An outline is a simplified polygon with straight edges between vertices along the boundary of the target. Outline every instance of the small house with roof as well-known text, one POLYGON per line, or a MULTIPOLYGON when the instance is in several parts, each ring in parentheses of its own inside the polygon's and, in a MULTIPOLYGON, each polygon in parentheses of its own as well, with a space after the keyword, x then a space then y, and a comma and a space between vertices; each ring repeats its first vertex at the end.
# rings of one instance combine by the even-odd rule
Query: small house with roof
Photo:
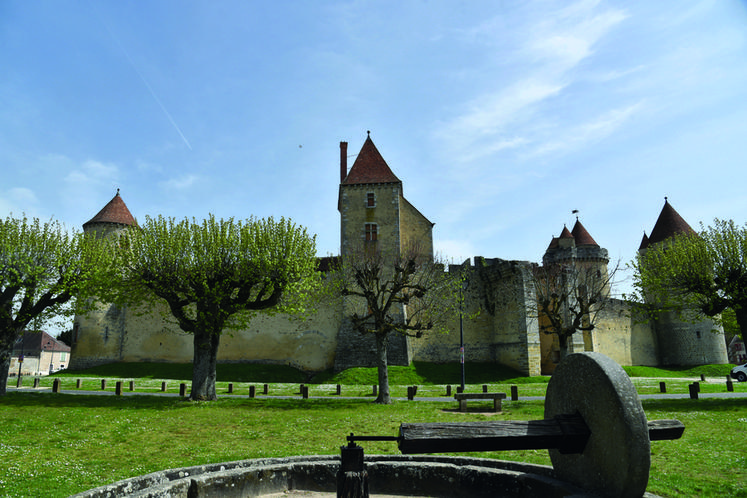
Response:
POLYGON ((9 375, 14 376, 20 374, 25 376, 30 375, 36 376, 47 375, 66 368, 70 362, 71 348, 63 342, 56 339, 45 332, 25 331, 14 345, 9 370, 9 375))

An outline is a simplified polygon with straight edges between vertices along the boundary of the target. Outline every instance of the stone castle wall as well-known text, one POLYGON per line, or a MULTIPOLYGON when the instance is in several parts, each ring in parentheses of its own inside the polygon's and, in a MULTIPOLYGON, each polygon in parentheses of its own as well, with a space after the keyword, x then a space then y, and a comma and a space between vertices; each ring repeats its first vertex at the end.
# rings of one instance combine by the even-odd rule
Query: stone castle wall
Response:
MULTIPOLYGON (((451 265, 450 271, 467 271, 468 276, 461 330, 464 336, 465 358, 467 362, 494 362, 509 366, 526 375, 550 374, 557 362, 557 344, 553 336, 541 333, 531 304, 533 297, 530 263, 477 257, 474 266, 468 261, 463 265, 451 265)), ((374 366, 375 344, 373 336, 354 332, 340 300, 330 300, 308 316, 257 315, 244 330, 227 330, 222 336, 218 356, 219 362, 259 362, 291 365, 305 371, 339 370, 356 366, 374 366)), ((602 352, 622 365, 664 365, 726 362, 722 333, 713 333, 701 323, 697 325, 674 321, 671 317, 657 323, 634 317, 629 303, 612 299, 597 318, 594 331, 587 335, 576 333, 573 339, 573 351, 592 350, 602 352)), ((165 304, 155 311, 105 306, 87 316, 76 318, 75 331, 77 338, 73 346, 70 368, 83 368, 111 362, 191 362, 193 354, 192 336, 181 331, 168 313, 165 304)), ((443 363, 458 362, 460 357, 460 318, 457 312, 444 327, 446 332, 430 332, 419 338, 391 335, 388 349, 390 365, 407 365, 412 361, 443 363)))
POLYGON ((660 363, 664 366, 677 365, 693 365, 717 363, 728 363, 725 344, 723 329, 712 321, 707 319, 691 320, 679 316, 674 312, 660 312, 653 322, 657 337, 660 363))

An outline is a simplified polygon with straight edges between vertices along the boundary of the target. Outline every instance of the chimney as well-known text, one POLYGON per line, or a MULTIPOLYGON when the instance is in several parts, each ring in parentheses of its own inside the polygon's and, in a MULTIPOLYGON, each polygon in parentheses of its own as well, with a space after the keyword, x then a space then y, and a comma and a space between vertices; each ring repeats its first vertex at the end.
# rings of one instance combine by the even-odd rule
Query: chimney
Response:
POLYGON ((341 178, 340 182, 343 182, 347 175, 347 149, 348 143, 341 141, 340 144, 340 172, 341 178))

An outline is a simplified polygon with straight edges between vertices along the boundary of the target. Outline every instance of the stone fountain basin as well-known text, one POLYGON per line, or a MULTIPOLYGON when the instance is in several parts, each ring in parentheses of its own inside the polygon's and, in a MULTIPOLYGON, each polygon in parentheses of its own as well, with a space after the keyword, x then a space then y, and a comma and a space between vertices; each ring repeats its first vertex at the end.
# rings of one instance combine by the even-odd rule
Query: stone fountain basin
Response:
MULTIPOLYGON (((224 497, 229 498, 249 497, 296 492, 322 493, 336 497, 337 474, 341 458, 335 454, 278 458, 255 459, 166 470, 124 480, 74 495, 74 498, 112 498, 119 497, 178 498, 224 497)), ((552 467, 490 459, 442 456, 366 455, 365 459, 371 495, 383 495, 449 497, 465 496, 476 497, 583 497, 592 496, 577 487, 554 478, 552 467)), ((647 492, 646 497, 655 497, 647 492)))

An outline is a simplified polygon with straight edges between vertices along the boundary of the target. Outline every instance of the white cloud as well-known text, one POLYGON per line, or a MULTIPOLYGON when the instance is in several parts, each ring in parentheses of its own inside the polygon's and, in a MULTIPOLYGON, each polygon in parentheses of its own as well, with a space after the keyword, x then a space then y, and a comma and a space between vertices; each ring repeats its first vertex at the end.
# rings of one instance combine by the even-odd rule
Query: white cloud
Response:
MULTIPOLYGON (((506 45, 518 45, 516 52, 520 54, 508 67, 501 67, 501 71, 516 75, 512 80, 496 80, 500 88, 471 99, 457 112, 454 118, 446 122, 434 133, 458 162, 463 163, 508 149, 515 149, 536 142, 541 131, 547 126, 547 120, 541 117, 546 102, 561 97, 566 89, 579 77, 574 70, 586 59, 594 55, 594 46, 613 28, 628 17, 622 10, 602 9, 596 1, 581 1, 559 10, 547 10, 537 22, 512 27, 511 39, 506 45)), ((474 28, 475 40, 486 37, 485 26, 494 26, 497 21, 489 20, 474 28)), ((495 29, 496 37, 506 37, 505 33, 495 29)), ((498 55, 506 51, 495 51, 498 55)))
POLYGON ((0 213, 6 215, 11 214, 15 217, 19 217, 25 214, 32 217, 37 216, 36 211, 39 205, 38 199, 36 195, 31 189, 20 187, 10 189, 4 193, 0 193, 0 213))
POLYGON ((177 178, 173 178, 166 181, 159 183, 165 190, 172 191, 179 191, 184 190, 189 188, 200 180, 199 176, 192 174, 187 174, 177 178))
POLYGON ((460 264, 469 258, 475 256, 476 250, 474 245, 469 240, 463 239, 438 239, 434 241, 434 252, 440 257, 447 258, 450 263, 460 264))
POLYGON ((86 160, 79 168, 69 172, 64 181, 71 187, 78 188, 82 188, 98 186, 102 186, 106 183, 112 182, 116 182, 118 174, 118 168, 112 164, 107 164, 93 160, 86 160))
POLYGON ((528 151, 526 158, 560 151, 577 150, 611 135, 645 108, 643 101, 622 108, 611 109, 589 121, 576 124, 572 127, 557 130, 554 139, 542 143, 532 150, 528 151))

